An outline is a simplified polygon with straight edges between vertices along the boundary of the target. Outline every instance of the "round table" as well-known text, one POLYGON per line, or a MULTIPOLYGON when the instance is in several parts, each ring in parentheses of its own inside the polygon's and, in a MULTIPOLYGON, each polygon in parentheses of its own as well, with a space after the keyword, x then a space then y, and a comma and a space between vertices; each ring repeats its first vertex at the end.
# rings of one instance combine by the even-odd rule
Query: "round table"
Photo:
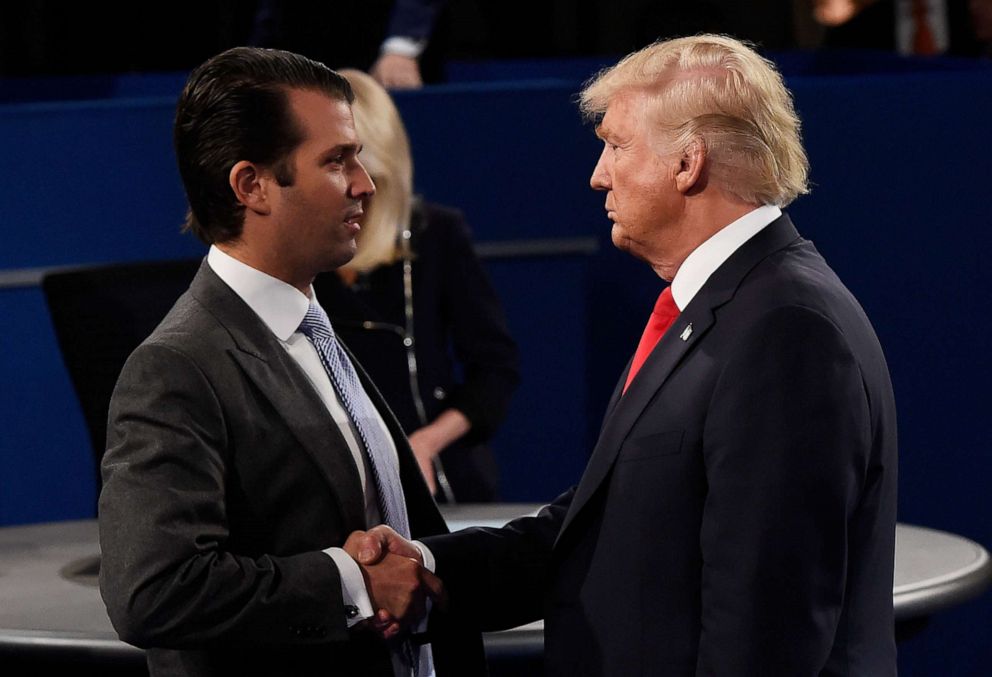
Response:
MULTIPOLYGON (((143 651, 120 641, 110 624, 96 585, 99 556, 96 520, 86 520, 4 528, 0 529, 0 656, 43 656, 98 663, 143 663, 143 651)), ((973 541, 942 531, 901 524, 897 526, 894 592, 895 616, 900 621, 923 617, 981 594, 992 582, 992 563, 986 550, 973 541)), ((536 512, 541 506, 526 504, 446 506, 443 511, 452 530, 473 526, 498 526, 515 517, 536 512)), ((485 634, 486 652, 493 658, 539 654, 543 649, 543 626, 540 622, 507 631, 485 634)))

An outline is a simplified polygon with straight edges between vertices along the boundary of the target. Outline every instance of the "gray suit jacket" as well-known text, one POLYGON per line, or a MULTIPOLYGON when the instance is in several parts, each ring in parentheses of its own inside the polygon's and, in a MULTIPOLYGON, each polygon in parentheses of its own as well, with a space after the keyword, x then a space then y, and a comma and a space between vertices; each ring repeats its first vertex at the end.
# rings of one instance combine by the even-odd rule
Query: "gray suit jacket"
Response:
MULTIPOLYGON (((128 358, 112 398, 100 501, 101 589, 112 622, 124 641, 147 648, 152 675, 392 674, 388 648, 371 634, 347 629, 338 571, 323 549, 341 545, 352 530, 367 528, 359 474, 344 439, 306 376, 258 317, 204 262, 190 287, 151 336, 128 358)), ((446 532, 445 525, 427 490, 402 431, 358 364, 364 386, 388 425, 397 447, 412 531, 415 536, 446 532)), ((438 674, 473 674, 484 671, 479 634, 454 629, 437 613, 430 623, 438 674)))

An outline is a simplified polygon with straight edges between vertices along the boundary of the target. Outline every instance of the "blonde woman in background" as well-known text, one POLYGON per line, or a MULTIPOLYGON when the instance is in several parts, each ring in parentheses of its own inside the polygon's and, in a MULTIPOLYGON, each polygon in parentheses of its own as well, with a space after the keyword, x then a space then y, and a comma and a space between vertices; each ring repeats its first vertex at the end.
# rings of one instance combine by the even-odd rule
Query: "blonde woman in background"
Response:
POLYGON ((497 500, 498 468, 486 443, 504 417, 518 380, 517 349, 507 330, 501 305, 472 247, 466 223, 459 211, 423 201, 413 194, 413 170, 407 134, 397 110, 386 90, 361 71, 341 70, 355 91, 353 108, 357 130, 364 147, 360 158, 377 186, 375 197, 367 202, 355 259, 338 271, 318 276, 314 286, 339 335, 370 375, 403 426, 429 487, 440 502, 486 502, 497 500), (462 379, 456 379, 456 359, 462 379))

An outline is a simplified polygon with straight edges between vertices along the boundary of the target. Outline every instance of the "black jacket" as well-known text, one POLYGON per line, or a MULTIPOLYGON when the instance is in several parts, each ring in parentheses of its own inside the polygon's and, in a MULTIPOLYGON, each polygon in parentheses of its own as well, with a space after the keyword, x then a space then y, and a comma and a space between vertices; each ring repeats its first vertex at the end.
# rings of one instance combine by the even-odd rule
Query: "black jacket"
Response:
MULTIPOLYGON (((519 381, 517 349, 506 328, 503 311, 490 282, 473 249, 468 230, 460 211, 422 202, 415 208, 411 229, 413 321, 418 391, 428 423, 449 407, 461 411, 471 423, 471 431, 443 452, 441 460, 458 502, 496 501, 498 470, 486 442, 504 418, 513 391, 519 381), (456 362, 460 368, 461 378, 456 378, 456 362)), ((346 286, 335 273, 320 274, 314 282, 316 294, 342 340, 365 367, 408 435, 424 425, 414 399, 407 356, 403 260, 363 275, 353 287, 346 286)))

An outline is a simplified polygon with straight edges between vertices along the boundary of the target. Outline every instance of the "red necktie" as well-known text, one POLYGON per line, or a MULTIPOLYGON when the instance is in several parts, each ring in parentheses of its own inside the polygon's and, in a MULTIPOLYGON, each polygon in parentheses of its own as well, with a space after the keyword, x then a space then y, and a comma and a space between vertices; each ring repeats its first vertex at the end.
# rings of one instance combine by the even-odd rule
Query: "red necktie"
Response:
POLYGON ((912 48, 914 54, 921 55, 932 55, 937 54, 938 49, 936 43, 929 21, 928 4, 927 0, 913 0, 912 7, 912 15, 914 27, 913 43, 912 48))
POLYGON ((671 286, 664 289, 659 296, 643 332, 632 362, 623 391, 624 393, 660 339, 677 318, 680 312, 672 297, 671 286))

